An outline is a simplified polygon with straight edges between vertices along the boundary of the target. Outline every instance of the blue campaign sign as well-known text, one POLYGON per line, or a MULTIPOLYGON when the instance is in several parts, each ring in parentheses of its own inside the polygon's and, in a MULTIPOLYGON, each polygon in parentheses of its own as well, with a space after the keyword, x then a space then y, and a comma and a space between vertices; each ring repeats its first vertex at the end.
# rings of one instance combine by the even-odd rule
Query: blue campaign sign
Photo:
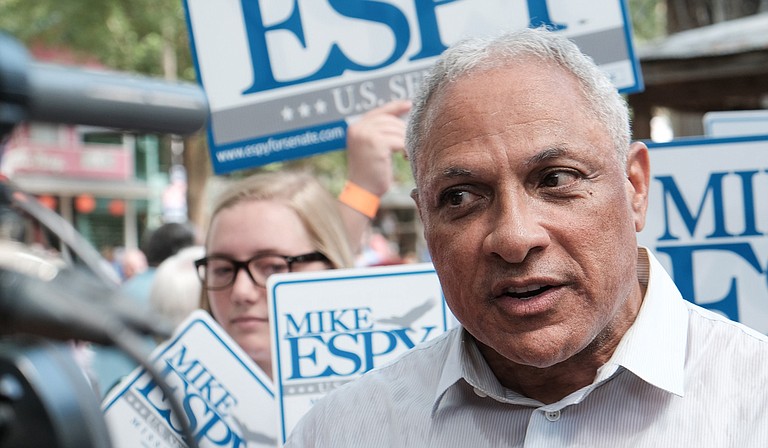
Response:
POLYGON ((622 0, 448 0, 439 2, 418 0, 321 0, 264 1, 251 0, 184 0, 197 76, 207 94, 211 114, 208 135, 214 172, 223 173, 345 147, 347 120, 390 100, 412 98, 423 75, 443 50, 461 38, 471 35, 494 34, 504 30, 545 25, 571 38, 607 72, 619 90, 627 94, 643 89, 638 61, 633 48, 626 3, 622 0))
MULTIPOLYGON (((173 337, 156 348, 151 357, 153 367, 173 392, 189 422, 190 428, 200 447, 250 447, 275 448, 277 441, 277 430, 274 393, 270 379, 231 338, 207 312, 197 309, 181 323, 174 333, 173 337)), ((139 367, 110 391, 103 404, 103 411, 115 447, 131 447, 175 448, 184 446, 181 428, 165 394, 146 369, 139 367)))
POLYGON ((646 227, 638 236, 640 244, 651 249, 672 276, 684 298, 768 334, 768 237, 768 136, 697 139, 682 139, 660 144, 650 143, 651 181, 646 227))

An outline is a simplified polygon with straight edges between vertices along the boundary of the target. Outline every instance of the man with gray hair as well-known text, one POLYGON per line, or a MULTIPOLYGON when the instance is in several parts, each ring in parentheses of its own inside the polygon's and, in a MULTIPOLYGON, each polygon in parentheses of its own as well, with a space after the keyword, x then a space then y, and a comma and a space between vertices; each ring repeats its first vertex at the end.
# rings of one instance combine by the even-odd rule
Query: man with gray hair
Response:
POLYGON ((424 234, 448 304, 461 326, 340 388, 315 405, 294 430, 287 446, 349 447, 356 446, 477 446, 500 447, 534 446, 643 447, 676 446, 768 446, 768 337, 684 300, 665 270, 648 250, 637 246, 636 233, 644 228, 650 177, 648 149, 642 142, 631 143, 627 105, 603 73, 566 38, 543 29, 525 29, 496 37, 465 40, 445 51, 426 80, 412 110, 406 143, 417 187, 412 194, 424 225, 424 234))

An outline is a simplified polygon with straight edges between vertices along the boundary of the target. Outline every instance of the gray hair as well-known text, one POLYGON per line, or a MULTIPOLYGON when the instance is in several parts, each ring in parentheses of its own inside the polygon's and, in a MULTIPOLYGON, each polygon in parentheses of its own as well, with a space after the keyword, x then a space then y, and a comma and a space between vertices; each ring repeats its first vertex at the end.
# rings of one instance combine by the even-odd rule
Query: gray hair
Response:
POLYGON ((559 66, 575 77, 588 106, 589 112, 604 125, 614 144, 619 162, 626 163, 630 137, 630 120, 626 102, 608 78, 589 57, 583 54, 573 42, 561 35, 543 28, 526 28, 491 37, 474 37, 461 40, 445 51, 422 81, 421 89, 414 100, 407 127, 406 146, 414 177, 417 178, 417 159, 419 150, 423 148, 430 121, 429 106, 434 96, 448 84, 473 73, 511 66, 524 57, 533 58, 559 66))
POLYGON ((205 249, 201 246, 191 246, 181 250, 160 263, 156 271, 151 287, 149 299, 150 309, 158 313, 176 328, 189 314, 198 308, 202 287, 201 283, 198 278, 194 260, 205 256, 205 249))

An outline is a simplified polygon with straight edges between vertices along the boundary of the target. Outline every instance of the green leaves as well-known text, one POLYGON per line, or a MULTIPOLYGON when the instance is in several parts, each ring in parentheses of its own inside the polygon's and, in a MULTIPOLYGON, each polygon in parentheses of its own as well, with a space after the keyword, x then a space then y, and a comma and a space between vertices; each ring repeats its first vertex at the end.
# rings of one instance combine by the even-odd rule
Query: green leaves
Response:
POLYGON ((171 79, 178 77, 194 82, 194 77, 182 2, 165 0, 84 0, 68 1, 46 0, 0 0, 0 28, 14 36, 27 45, 66 49, 75 55, 75 64, 95 59, 111 69, 165 77, 171 79))

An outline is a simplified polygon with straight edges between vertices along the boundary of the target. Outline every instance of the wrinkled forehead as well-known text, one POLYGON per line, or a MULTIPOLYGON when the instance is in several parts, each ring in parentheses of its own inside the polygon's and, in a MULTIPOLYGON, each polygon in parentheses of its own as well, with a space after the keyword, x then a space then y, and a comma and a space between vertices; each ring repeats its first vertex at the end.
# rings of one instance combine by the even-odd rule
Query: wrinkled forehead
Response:
MULTIPOLYGON (((454 142, 470 137, 475 131, 502 134, 510 126, 519 126, 529 121, 570 121, 577 118, 588 120, 592 126, 597 123, 577 79, 573 75, 559 67, 539 60, 526 60, 513 64, 468 72, 457 78, 445 81, 433 91, 424 107, 420 128, 421 138, 415 152, 417 182, 439 151, 454 142), (468 129, 465 124, 472 121, 472 128, 468 129)), ((548 133, 558 130, 556 125, 548 133)))

